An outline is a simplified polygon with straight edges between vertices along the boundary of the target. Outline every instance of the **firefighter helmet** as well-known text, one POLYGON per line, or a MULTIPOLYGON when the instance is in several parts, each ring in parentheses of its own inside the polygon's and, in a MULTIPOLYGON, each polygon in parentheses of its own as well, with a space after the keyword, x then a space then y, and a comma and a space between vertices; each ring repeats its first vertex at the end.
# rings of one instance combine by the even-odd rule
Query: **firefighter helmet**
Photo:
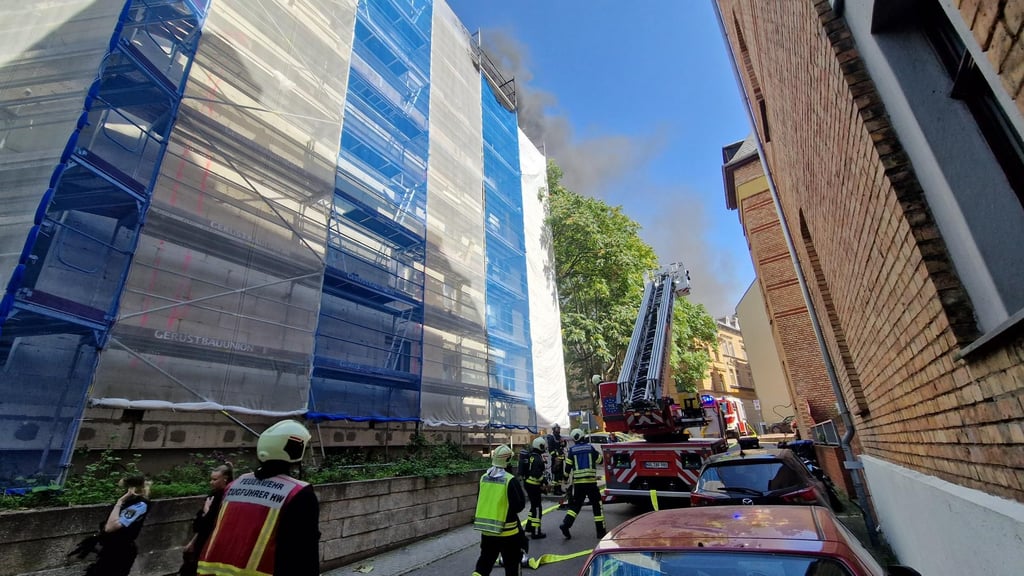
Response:
POLYGON ((532 442, 532 447, 537 450, 543 451, 547 450, 547 442, 544 436, 539 436, 532 442))
POLYGON ((284 461, 292 463, 296 463, 301 461, 311 438, 309 431, 300 423, 294 420, 283 420, 267 428, 259 437, 257 444, 257 457, 260 462, 275 461, 284 461))
POLYGON ((572 438, 574 442, 581 442, 585 435, 581 429, 577 428, 572 430, 571 434, 571 438, 572 438))
POLYGON ((498 445, 491 453, 491 457, 492 465, 498 467, 505 468, 508 464, 513 455, 513 450, 507 445, 498 445))

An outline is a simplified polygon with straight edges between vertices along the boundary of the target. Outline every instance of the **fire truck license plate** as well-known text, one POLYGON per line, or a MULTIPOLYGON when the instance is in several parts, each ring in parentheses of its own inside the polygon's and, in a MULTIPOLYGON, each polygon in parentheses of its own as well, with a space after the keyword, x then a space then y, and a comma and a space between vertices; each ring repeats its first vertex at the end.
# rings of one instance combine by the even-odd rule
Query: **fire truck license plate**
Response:
POLYGON ((649 462, 644 462, 644 468, 653 469, 666 469, 670 466, 668 462, 660 461, 653 461, 649 462))

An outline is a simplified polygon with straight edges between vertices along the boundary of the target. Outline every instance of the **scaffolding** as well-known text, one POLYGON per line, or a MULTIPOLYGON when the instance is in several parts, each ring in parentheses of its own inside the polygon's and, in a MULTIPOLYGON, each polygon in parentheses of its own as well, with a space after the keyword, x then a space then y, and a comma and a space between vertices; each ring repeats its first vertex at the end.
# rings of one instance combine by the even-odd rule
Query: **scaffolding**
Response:
MULTIPOLYGON (((533 283, 550 265, 550 249, 524 231, 524 204, 533 212, 530 235, 539 235, 543 212, 536 195, 544 180, 543 158, 516 128, 513 83, 500 74, 446 4, 429 0, 341 0, 335 1, 251 0, 63 0, 59 3, 24 3, 0 8, 0 239, 0 382, 0 489, 62 480, 80 423, 88 407, 153 411, 144 418, 161 423, 160 410, 221 412, 243 426, 235 415, 304 416, 312 420, 415 421, 430 425, 535 428, 534 357, 560 355, 560 343, 530 333, 530 313, 552 319, 553 285, 536 294, 533 283), (529 151, 530 176, 522 174, 520 150, 529 151)), ((560 362, 546 361, 545 387, 562 388, 560 362)), ((142 435, 117 444, 135 449, 163 445, 142 435)), ((565 411, 563 397, 545 408, 550 415, 565 411)))
MULTIPOLYGON (((151 196, 199 40, 205 6, 189 0, 131 0, 112 16, 101 6, 86 6, 5 66, 10 75, 3 83, 4 140, 7 147, 0 167, 5 179, 19 181, 19 164, 34 146, 44 147, 57 140, 58 134, 30 134, 37 120, 44 125, 70 113, 77 115, 44 188, 37 187, 38 203, 0 304, 0 362, 3 371, 5 406, 18 420, 4 419, 4 427, 18 426, 11 434, 1 434, 5 458, 0 477, 6 486, 60 480, 70 457, 75 430, 99 349, 106 345, 151 196), (100 52, 91 82, 85 87, 80 81, 92 61, 86 56, 69 64, 60 56, 69 45, 85 53, 100 52), (106 19, 110 27, 97 26, 106 19)), ((16 187, 3 193, 21 200, 28 191, 16 187)), ((31 16, 60 19, 44 8, 31 16)), ((66 129, 63 123, 51 123, 53 128, 66 129)))
POLYGON ((420 399, 422 360, 428 122, 430 79, 431 2, 423 0, 362 0, 357 13, 338 168, 328 229, 326 266, 314 355, 309 418, 321 420, 419 421, 420 399))
POLYGON ((331 196, 333 192, 356 1, 339 3, 328 15, 309 2, 218 0, 207 18, 176 128, 171 137, 109 347, 101 355, 90 400, 92 406, 141 409, 212 410, 269 416, 300 416, 306 412, 310 388, 309 379, 324 271, 331 196))
POLYGON ((536 428, 529 302, 527 287, 527 271, 526 248, 524 236, 522 175, 520 171, 517 115, 504 107, 498 94, 492 92, 489 79, 482 76, 484 177, 485 217, 487 272, 486 292, 489 369, 489 425, 496 427, 536 428))

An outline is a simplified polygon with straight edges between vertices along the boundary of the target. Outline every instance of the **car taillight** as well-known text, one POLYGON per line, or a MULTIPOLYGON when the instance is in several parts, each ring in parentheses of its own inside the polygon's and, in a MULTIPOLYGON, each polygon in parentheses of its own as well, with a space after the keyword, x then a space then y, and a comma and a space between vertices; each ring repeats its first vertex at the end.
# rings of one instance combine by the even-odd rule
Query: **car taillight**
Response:
POLYGON ((691 506, 713 505, 716 498, 701 494, 693 492, 691 492, 690 496, 690 500, 691 506))
POLYGON ((809 487, 782 496, 782 499, 788 502, 799 503, 810 503, 818 501, 818 497, 813 488, 809 487))

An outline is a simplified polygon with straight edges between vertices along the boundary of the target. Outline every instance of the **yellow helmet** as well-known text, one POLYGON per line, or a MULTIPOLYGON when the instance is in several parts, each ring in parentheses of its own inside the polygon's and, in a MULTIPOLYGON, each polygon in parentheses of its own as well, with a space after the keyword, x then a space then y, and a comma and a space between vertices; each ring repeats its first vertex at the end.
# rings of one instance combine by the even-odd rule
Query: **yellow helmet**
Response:
POLYGON ((300 423, 294 420, 283 420, 267 428, 260 436, 257 443, 257 457, 260 462, 275 461, 284 461, 292 463, 300 462, 303 458, 304 452, 311 438, 309 431, 300 423))
POLYGON ((491 453, 491 457, 492 465, 503 468, 507 466, 513 455, 513 450, 507 445, 498 445, 491 453))
POLYGON ((584 432, 581 429, 577 428, 572 430, 571 434, 571 438, 572 438, 574 442, 580 442, 585 436, 584 432))
POLYGON ((533 441, 532 446, 535 449, 542 451, 542 452, 547 450, 547 442, 544 436, 539 436, 533 441))

